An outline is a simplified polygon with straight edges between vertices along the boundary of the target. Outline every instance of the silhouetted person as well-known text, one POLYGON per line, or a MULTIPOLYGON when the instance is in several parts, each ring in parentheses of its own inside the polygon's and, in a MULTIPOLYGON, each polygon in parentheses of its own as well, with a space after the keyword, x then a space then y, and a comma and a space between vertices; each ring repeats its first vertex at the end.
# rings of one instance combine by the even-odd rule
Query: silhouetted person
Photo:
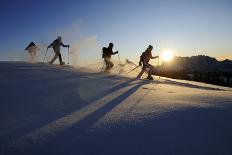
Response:
POLYGON ((32 61, 35 61, 36 54, 39 49, 35 44, 36 43, 32 42, 24 49, 27 50, 29 54, 32 61))
POLYGON ((146 68, 149 68, 149 71, 147 79, 152 80, 153 80, 153 77, 151 75, 154 69, 152 65, 150 64, 149 63, 150 59, 154 59, 160 57, 158 56, 153 57, 151 51, 153 50, 153 46, 149 45, 149 47, 145 50, 140 57, 139 67, 140 66, 144 65, 143 66, 142 69, 138 76, 136 77, 140 79, 144 72, 145 72, 146 68))
POLYGON ((60 51, 60 46, 67 47, 69 48, 70 46, 69 45, 65 45, 63 44, 61 36, 57 36, 59 37, 51 43, 47 48, 47 49, 51 47, 52 47, 55 53, 55 55, 53 59, 48 63, 52 64, 57 58, 58 56, 59 58, 60 65, 64 65, 64 62, 62 62, 62 59, 60 51))
POLYGON ((113 67, 114 65, 112 61, 111 60, 111 56, 118 53, 118 51, 114 52, 113 51, 113 43, 109 43, 109 44, 108 48, 104 47, 103 49, 103 53, 102 58, 103 56, 106 65, 105 72, 109 72, 113 67))

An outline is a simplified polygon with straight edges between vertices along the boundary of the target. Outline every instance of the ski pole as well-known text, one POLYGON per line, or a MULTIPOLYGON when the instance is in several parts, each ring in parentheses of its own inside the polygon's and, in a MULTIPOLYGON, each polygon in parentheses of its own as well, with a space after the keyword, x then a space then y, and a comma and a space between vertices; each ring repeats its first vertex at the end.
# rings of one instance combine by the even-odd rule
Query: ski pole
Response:
POLYGON ((139 67, 141 66, 137 66, 125 74, 126 75, 133 71, 139 67))
POLYGON ((69 63, 69 56, 70 52, 69 51, 69 46, 68 49, 68 65, 69 63))
POLYGON ((160 70, 160 72, 159 75, 160 73, 159 79, 160 79, 164 68, 164 64, 162 64, 162 66, 160 70))
MULTIPOLYGON (((120 53, 116 53, 118 54, 118 57, 120 65, 122 64, 121 61, 119 54, 120 53)), ((119 74, 121 69, 119 68, 118 74, 119 74)), ((118 52, 118 51, 117 50, 117 52, 118 52)))
POLYGON ((159 56, 158 58, 158 68, 159 66, 159 56))
POLYGON ((118 54, 118 58, 121 65, 122 64, 121 61, 119 54, 120 53, 116 53, 118 54))
POLYGON ((48 48, 47 49, 43 60, 43 64, 45 60, 47 54, 48 48))
POLYGON ((102 72, 104 68, 105 64, 104 62, 100 72, 102 72))
POLYGON ((137 66, 134 62, 130 61, 127 59, 126 58, 126 63, 131 64, 135 66, 137 66))

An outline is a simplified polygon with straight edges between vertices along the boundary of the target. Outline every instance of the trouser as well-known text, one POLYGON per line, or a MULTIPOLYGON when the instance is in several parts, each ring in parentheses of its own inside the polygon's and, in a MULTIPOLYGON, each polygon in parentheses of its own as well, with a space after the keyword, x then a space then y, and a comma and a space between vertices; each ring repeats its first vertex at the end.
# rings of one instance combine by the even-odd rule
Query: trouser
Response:
POLYGON ((29 53, 31 58, 34 59, 36 55, 36 51, 30 51, 29 53))
POLYGON ((61 65, 63 63, 62 60, 61 53, 59 52, 55 52, 55 56, 54 57, 50 62, 52 64, 57 58, 58 57, 59 57, 59 61, 61 65))
POLYGON ((106 66, 105 71, 108 71, 113 68, 114 65, 110 58, 104 58, 106 66))
POLYGON ((149 68, 148 78, 149 77, 151 77, 151 75, 154 69, 153 66, 146 62, 143 62, 143 67, 141 71, 137 77, 137 78, 141 78, 141 77, 145 71, 147 67, 148 68, 149 68))

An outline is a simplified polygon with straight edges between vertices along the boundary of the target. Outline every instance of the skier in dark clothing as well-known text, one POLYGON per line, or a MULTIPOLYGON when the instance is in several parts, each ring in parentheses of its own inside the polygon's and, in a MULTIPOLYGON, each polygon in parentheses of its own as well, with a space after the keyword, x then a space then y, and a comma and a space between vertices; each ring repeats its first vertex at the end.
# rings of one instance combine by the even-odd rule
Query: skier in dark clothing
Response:
POLYGON ((147 48, 145 52, 144 51, 140 57, 139 67, 140 66, 144 65, 143 66, 143 67, 141 71, 137 77, 139 80, 144 72, 145 72, 146 68, 149 68, 149 71, 147 79, 152 80, 153 80, 153 77, 151 75, 154 69, 152 65, 150 64, 149 63, 150 59, 160 58, 158 57, 160 56, 157 56, 153 57, 151 51, 153 50, 153 46, 149 45, 149 47, 147 48))
POLYGON ((106 65, 105 72, 109 72, 113 67, 114 65, 112 61, 111 60, 111 56, 118 53, 118 51, 114 52, 113 51, 113 43, 110 43, 107 49, 105 46, 103 49, 103 53, 102 58, 103 56, 106 65))
POLYGON ((68 47, 69 49, 70 45, 65 45, 63 44, 61 36, 57 36, 59 37, 51 43, 47 48, 47 49, 51 47, 52 47, 55 53, 55 55, 53 59, 48 63, 52 64, 57 58, 58 56, 59 58, 60 65, 64 65, 64 62, 62 62, 62 59, 60 51, 60 46, 67 47, 68 47))

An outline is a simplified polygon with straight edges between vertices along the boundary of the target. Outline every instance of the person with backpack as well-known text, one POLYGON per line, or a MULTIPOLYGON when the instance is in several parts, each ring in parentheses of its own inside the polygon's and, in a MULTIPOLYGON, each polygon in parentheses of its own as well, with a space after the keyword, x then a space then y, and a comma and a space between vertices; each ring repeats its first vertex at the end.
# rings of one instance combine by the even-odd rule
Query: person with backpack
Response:
POLYGON ((105 72, 110 72, 110 71, 113 67, 114 65, 112 61, 111 60, 111 56, 118 53, 118 51, 114 52, 113 51, 113 43, 109 43, 109 44, 108 48, 104 47, 103 46, 102 52, 103 50, 102 59, 103 57, 106 65, 105 72))
POLYGON ((63 44, 61 36, 57 36, 59 37, 51 43, 47 48, 48 50, 51 46, 52 47, 55 53, 55 55, 53 59, 48 63, 51 64, 57 59, 58 56, 59 58, 60 65, 62 65, 66 64, 62 61, 62 57, 60 51, 60 46, 67 47, 68 47, 69 49, 70 45, 65 45, 63 44))
POLYGON ((31 59, 33 63, 34 62, 36 57, 37 51, 39 51, 40 50, 37 45, 33 42, 32 42, 24 49, 28 51, 30 57, 30 61, 31 59))
POLYGON ((149 45, 149 47, 145 50, 140 57, 139 67, 140 66, 144 65, 143 66, 142 69, 138 76, 137 77, 139 80, 147 68, 149 68, 149 71, 147 79, 152 80, 153 80, 153 77, 151 75, 154 69, 152 65, 150 64, 149 63, 150 59, 155 59, 160 57, 158 56, 153 57, 151 51, 153 50, 153 46, 149 45))

